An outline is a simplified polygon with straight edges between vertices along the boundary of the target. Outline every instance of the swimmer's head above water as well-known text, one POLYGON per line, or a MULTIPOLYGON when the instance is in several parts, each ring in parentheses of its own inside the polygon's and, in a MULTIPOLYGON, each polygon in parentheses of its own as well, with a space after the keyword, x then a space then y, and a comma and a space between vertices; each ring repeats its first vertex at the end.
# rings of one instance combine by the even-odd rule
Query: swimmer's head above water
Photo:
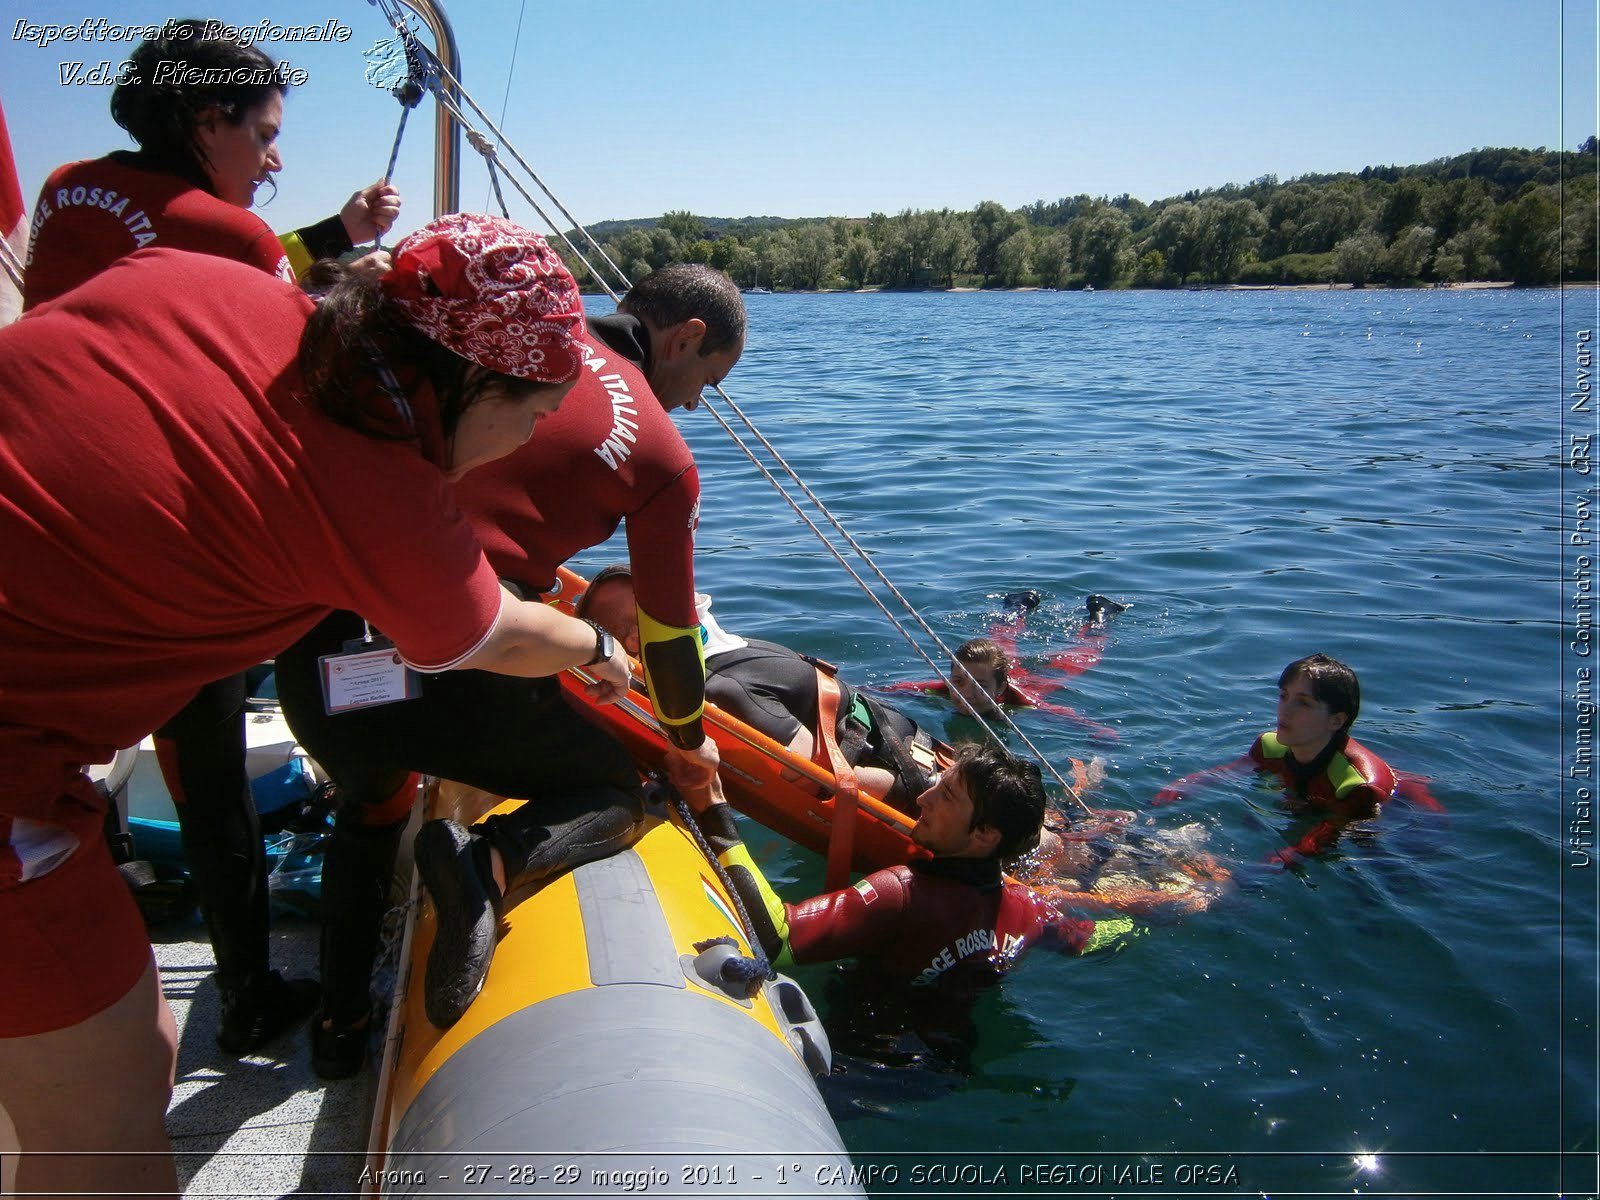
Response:
POLYGON ((1319 653, 1289 663, 1280 675, 1276 733, 1279 740, 1299 762, 1309 762, 1335 741, 1343 745, 1360 710, 1360 684, 1355 672, 1345 664, 1319 653))

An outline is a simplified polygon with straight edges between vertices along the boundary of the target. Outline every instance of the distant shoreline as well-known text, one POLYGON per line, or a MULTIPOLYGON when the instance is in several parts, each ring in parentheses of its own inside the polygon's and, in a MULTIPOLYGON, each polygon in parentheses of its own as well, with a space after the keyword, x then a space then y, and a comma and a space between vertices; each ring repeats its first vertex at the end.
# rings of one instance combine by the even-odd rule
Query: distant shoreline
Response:
MULTIPOLYGON (((1181 292, 1255 292, 1398 291, 1403 292, 1444 291, 1507 290, 1517 287, 1512 281, 1469 281, 1451 284, 1444 288, 1435 288, 1430 285, 1412 286, 1372 283, 1360 288, 1345 282, 1314 284, 1212 284, 1164 288, 1127 286, 1096 288, 1096 292, 1176 293, 1181 292)), ((893 295, 1064 292, 1082 292, 1084 288, 1067 288, 1051 289, 1035 286, 981 288, 970 286, 959 286, 948 288, 892 288, 874 286, 863 288, 835 288, 815 290, 789 289, 762 294, 789 295, 889 294, 893 295)), ((1532 285, 1543 288, 1594 290, 1600 287, 1600 281, 1568 281, 1560 283, 1532 285)), ((583 295, 601 297, 606 293, 586 291, 583 295)))
MULTIPOLYGON (((1412 286, 1372 283, 1359 288, 1348 282, 1309 284, 1208 284, 1166 288, 1125 286, 1092 289, 1076 288, 1049 289, 1037 286, 995 287, 956 286, 947 288, 892 288, 877 286, 862 288, 836 288, 815 290, 787 289, 765 294, 792 294, 811 295, 834 294, 911 294, 1069 292, 1092 290, 1098 292, 1236 292, 1285 291, 1308 292, 1333 291, 1403 291, 1410 292, 1440 290, 1458 291, 1511 289, 1516 286, 1512 281, 1469 281, 1451 284, 1446 288, 1435 288, 1430 285, 1412 286)), ((1580 282, 1536 286, 1572 288, 1596 288, 1600 281, 1580 282)))

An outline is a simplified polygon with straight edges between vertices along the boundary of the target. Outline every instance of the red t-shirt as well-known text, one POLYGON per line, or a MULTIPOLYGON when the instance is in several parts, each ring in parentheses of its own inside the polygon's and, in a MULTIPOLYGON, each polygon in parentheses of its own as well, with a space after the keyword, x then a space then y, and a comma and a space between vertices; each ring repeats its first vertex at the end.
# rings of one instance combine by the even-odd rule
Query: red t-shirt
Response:
POLYGON ((471 472, 455 485, 459 501, 473 521, 487 556, 502 575, 541 590, 553 585, 556 568, 578 552, 605 542, 624 519, 638 606, 663 624, 689 629, 698 625, 693 592, 693 536, 698 515, 699 477, 689 448, 636 365, 592 336, 595 353, 557 413, 540 420, 532 440, 510 455, 471 472))
MULTIPOLYGON (((364 613, 419 667, 442 670, 472 651, 492 630, 501 602, 497 581, 443 476, 413 442, 380 441, 339 426, 306 408, 293 359, 312 303, 296 289, 243 264, 207 255, 154 248, 123 258, 86 283, 0 331, 0 759, 0 813, 78 826, 95 805, 77 769, 138 740, 180 709, 199 686, 278 653, 334 608, 364 613)), ((433 400, 426 394, 413 397, 419 426, 432 417, 433 400)))
POLYGON ((293 283, 289 262, 274 232, 259 217, 198 188, 174 174, 133 165, 131 153, 121 152, 103 158, 67 164, 56 169, 44 185, 35 208, 24 278, 24 308, 29 308, 62 295, 133 251, 154 245, 189 250, 241 261, 293 283))

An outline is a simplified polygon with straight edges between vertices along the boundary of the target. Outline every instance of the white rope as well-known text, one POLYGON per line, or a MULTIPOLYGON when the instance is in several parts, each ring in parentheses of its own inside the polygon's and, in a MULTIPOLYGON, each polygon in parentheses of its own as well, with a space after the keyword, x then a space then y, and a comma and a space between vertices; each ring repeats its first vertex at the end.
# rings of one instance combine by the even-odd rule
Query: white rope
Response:
POLYGON ((22 291, 24 274, 22 262, 11 246, 4 238, 0 236, 0 266, 4 267, 5 273, 18 292, 22 291))

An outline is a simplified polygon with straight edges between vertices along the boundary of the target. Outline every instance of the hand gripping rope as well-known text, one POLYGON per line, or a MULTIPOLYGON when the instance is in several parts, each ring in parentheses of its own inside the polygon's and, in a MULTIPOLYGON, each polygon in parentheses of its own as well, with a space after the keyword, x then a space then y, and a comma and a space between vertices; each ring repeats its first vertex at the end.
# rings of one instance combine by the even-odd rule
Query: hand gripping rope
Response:
MULTIPOLYGON (((677 814, 733 903, 753 956, 732 955, 723 961, 720 968, 723 979, 740 985, 747 996, 755 996, 764 981, 776 978, 776 972, 767 958, 740 894, 689 809, 686 800, 675 790, 669 790, 677 814)), ((733 939, 724 936, 694 943, 695 950, 701 953, 716 945, 738 945, 733 939)))

